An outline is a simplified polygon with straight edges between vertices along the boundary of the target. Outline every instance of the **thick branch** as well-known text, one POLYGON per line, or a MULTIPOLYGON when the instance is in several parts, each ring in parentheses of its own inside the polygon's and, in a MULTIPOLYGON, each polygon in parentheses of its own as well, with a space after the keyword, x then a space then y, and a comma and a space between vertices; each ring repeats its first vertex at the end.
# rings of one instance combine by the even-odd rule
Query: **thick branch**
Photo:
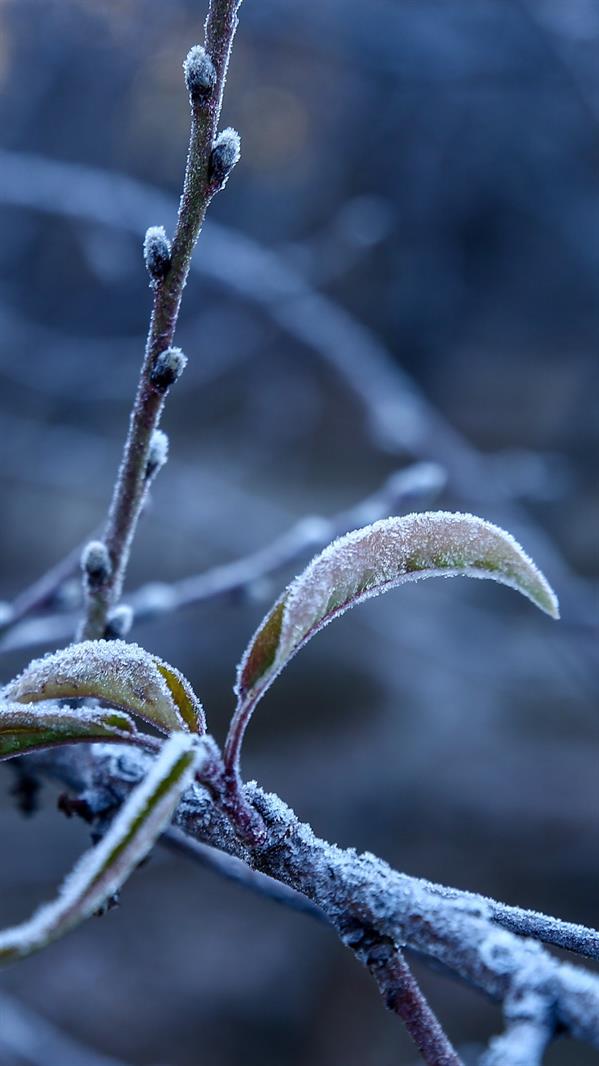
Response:
MULTIPOLYGON (((263 845, 251 849, 237 838, 226 815, 202 788, 196 785, 181 804, 174 819, 178 827, 191 836, 240 859, 313 900, 345 941, 355 950, 356 930, 409 949, 452 973, 495 1000, 510 1003, 525 994, 552 1004, 556 1026, 599 1049, 599 977, 551 957, 539 944, 497 927, 492 904, 477 896, 462 894, 398 873, 376 857, 338 848, 316 837, 308 825, 300 823, 290 809, 276 796, 265 794, 256 786, 246 786, 246 795, 265 821, 266 835, 263 845)), ((80 794, 108 790, 120 800, 147 769, 148 757, 144 753, 100 746, 93 749, 59 750, 31 759, 40 772, 50 775, 80 794)))

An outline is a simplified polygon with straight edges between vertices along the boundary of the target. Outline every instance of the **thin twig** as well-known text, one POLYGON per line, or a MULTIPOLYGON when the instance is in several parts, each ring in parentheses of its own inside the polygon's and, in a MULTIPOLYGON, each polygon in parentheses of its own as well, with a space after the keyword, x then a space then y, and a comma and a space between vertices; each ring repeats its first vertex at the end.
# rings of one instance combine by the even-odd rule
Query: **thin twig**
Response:
POLYGON ((11 996, 3 992, 0 998, 0 1062, 5 1066, 11 1063, 25 1063, 29 1066, 126 1066, 123 1062, 84 1045, 78 1040, 63 1032, 54 1024, 11 996))
POLYGON ((219 168, 215 166, 215 141, 230 53, 237 24, 237 10, 241 0, 211 0, 205 27, 205 54, 207 74, 201 94, 192 90, 188 66, 187 74, 192 120, 188 155, 182 194, 170 258, 162 276, 154 278, 154 299, 144 359, 130 421, 129 430, 109 512, 104 538, 112 568, 108 579, 88 600, 87 614, 80 633, 82 640, 103 637, 110 610, 120 598, 131 546, 146 490, 146 471, 151 441, 160 419, 165 397, 165 383, 156 379, 159 360, 172 346, 184 287, 188 276, 193 251, 201 229, 209 202, 225 182, 234 160, 219 168))
POLYGON ((452 1045, 422 992, 405 958, 403 951, 391 941, 378 935, 369 935, 359 927, 351 933, 345 933, 344 940, 353 950, 358 959, 365 965, 375 980, 387 1008, 401 1018, 427 1066, 464 1066, 461 1059, 452 1045))
MULTIPOLYGON (((315 516, 302 519, 264 548, 245 557, 173 583, 152 582, 131 593, 127 598, 137 623, 200 603, 250 592, 257 597, 271 592, 265 585, 265 580, 279 573, 349 530, 431 500, 441 491, 445 483, 444 471, 436 463, 415 463, 392 474, 374 494, 332 517, 315 516)), ((31 610, 23 611, 14 625, 12 612, 0 638, 0 651, 26 647, 40 643, 56 644, 73 633, 76 620, 75 612, 47 614, 44 618, 30 624, 25 621, 42 607, 41 599, 30 596, 31 610)), ((52 582, 56 573, 67 578, 77 571, 81 553, 79 549, 65 560, 36 583, 42 590, 52 582)))
MULTIPOLYGON (((192 270, 216 281, 259 308, 285 332, 333 367, 366 410, 373 446, 384 453, 440 461, 447 470, 451 492, 471 507, 493 508, 504 527, 512 528, 534 553, 561 591, 565 617, 569 622, 596 628, 596 589, 593 583, 575 573, 545 532, 518 501, 518 492, 499 472, 493 456, 484 456, 436 410, 386 347, 365 326, 326 295, 318 292, 281 256, 228 227, 210 220, 203 234, 204 254, 192 259, 192 270)), ((0 198, 6 203, 112 227, 139 235, 144 230, 149 213, 165 217, 173 212, 173 200, 151 186, 113 172, 51 160, 42 156, 0 150, 0 198)))

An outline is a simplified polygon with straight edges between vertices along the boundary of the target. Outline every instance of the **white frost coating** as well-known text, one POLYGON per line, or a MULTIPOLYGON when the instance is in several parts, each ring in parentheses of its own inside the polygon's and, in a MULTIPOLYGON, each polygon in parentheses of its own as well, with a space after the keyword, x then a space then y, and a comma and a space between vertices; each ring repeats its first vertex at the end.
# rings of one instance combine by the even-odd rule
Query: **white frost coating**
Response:
POLYGON ((158 377, 166 376, 173 382, 177 380, 180 376, 188 362, 187 357, 179 347, 169 347, 160 353, 157 359, 152 374, 158 377))
POLYGON ((160 429, 155 429, 151 438, 148 455, 148 471, 151 477, 159 471, 166 462, 168 458, 169 439, 166 433, 160 429))
POLYGON ((1 694, 4 699, 25 703, 56 699, 93 697, 135 713, 167 732, 180 730, 205 731, 205 725, 202 707, 185 679, 174 669, 135 644, 114 640, 83 642, 31 662, 20 675, 7 685, 1 694), (166 677, 174 678, 179 688, 178 700, 172 695, 166 677))
POLYGON ((119 888, 148 853, 158 837, 170 821, 182 794, 191 783, 198 754, 196 737, 178 732, 166 741, 161 752, 144 780, 132 792, 101 842, 81 858, 63 884, 55 901, 43 906, 26 922, 0 933, 0 963, 27 955, 62 935, 91 915, 119 888))
POLYGON ((0 760, 9 758, 56 744, 99 739, 132 742, 138 735, 133 720, 122 711, 83 708, 76 710, 66 707, 51 708, 41 707, 27 707, 17 703, 0 704, 0 760))
POLYGON ((406 581, 414 581, 433 576, 465 576, 494 579, 520 591, 553 617, 558 617, 557 600, 547 581, 513 537, 498 527, 472 515, 443 512, 427 512, 398 518, 383 519, 366 528, 352 532, 330 544, 289 587, 281 630, 279 658, 284 658, 298 640, 303 640, 314 625, 325 624, 354 604, 406 581), (328 613, 327 606, 332 592, 340 605, 328 613), (498 569, 488 570, 490 564, 498 569))
POLYGON ((191 95, 208 93, 216 83, 216 71, 212 59, 201 45, 196 45, 191 48, 183 64, 186 83, 191 95))
POLYGON ((382 520, 337 539, 312 561, 303 573, 292 582, 279 602, 284 604, 275 655, 261 676, 244 678, 255 646, 263 631, 264 621, 251 642, 239 668, 237 689, 241 694, 249 688, 262 690, 270 683, 292 655, 315 633, 351 606, 406 582, 436 576, 463 576, 493 579, 522 593, 553 618, 559 618, 558 602, 546 579, 512 536, 493 524, 471 515, 446 512, 427 512, 382 520))

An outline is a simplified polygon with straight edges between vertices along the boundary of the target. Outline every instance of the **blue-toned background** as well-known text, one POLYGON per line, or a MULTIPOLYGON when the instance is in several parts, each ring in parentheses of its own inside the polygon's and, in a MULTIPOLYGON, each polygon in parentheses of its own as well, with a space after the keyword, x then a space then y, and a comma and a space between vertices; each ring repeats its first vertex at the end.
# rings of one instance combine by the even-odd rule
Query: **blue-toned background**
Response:
MULTIPOLYGON (((439 581, 402 589, 341 619, 301 653, 263 701, 246 741, 245 772, 279 793, 326 838, 381 854, 399 869, 598 925, 599 812, 597 692, 599 216, 599 9, 588 0, 244 0, 222 118, 242 133, 242 161, 209 213, 185 296, 178 339, 190 362, 165 411, 172 452, 137 538, 128 585, 178 579, 260 548, 306 514, 332 515, 375 491, 389 474, 415 460, 436 461, 448 471, 447 487, 431 504, 476 512, 511 529, 541 565, 562 599, 563 621, 558 627, 510 592, 487 583, 439 581)), ((188 113, 180 63, 201 36, 205 5, 186 0, 0 0, 0 389, 1 597, 9 599, 83 539, 104 517, 140 363, 150 301, 139 245, 147 224, 173 224, 186 152, 188 113)), ((0 1066, 238 1066, 409 1066, 415 1059, 398 1020, 386 1014, 371 981, 328 931, 158 852, 125 889, 121 908, 0 976, 0 1066), (22 1050, 6 993, 84 1044, 68 1054, 22 1050)), ((291 574, 285 573, 243 598, 195 607, 136 628, 135 638, 185 671, 205 703, 211 730, 222 740, 231 708, 234 667, 256 623, 291 574)), ((0 921, 15 921, 51 892, 87 839, 85 826, 61 818, 48 788, 42 814, 25 823, 12 808, 10 768, 1 769, 0 921)), ((425 972, 424 985, 466 1060, 500 1023, 499 1013, 468 990, 425 972)), ((2 651, 2 680, 49 645, 2 651)), ((547 1062, 583 1066, 595 1056, 566 1043, 553 1049, 547 1062)))

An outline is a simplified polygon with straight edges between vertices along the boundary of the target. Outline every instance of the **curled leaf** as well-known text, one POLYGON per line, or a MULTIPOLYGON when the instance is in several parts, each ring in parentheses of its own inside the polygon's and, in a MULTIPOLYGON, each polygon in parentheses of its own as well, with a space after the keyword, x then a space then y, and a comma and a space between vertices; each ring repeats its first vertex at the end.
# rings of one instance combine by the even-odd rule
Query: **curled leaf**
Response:
POLYGON ((136 867, 145 857, 170 821, 182 794, 191 781, 198 754, 198 742, 194 736, 179 732, 167 740, 147 776, 132 792, 101 841, 81 858, 62 886, 55 901, 43 906, 27 921, 0 933, 0 963, 12 961, 30 954, 60 937, 97 911, 122 885, 136 867))
POLYGON ((200 734, 205 733, 205 720, 202 707, 186 679, 174 668, 134 644, 116 640, 112 641, 88 641, 73 645, 30 663, 20 675, 7 685, 2 695, 5 700, 27 703, 49 700, 95 698, 107 704, 135 713, 166 734, 180 729, 200 734))
POLYGON ((557 599, 545 578, 513 537, 498 527, 472 515, 443 512, 430 512, 386 519, 337 539, 310 563, 306 570, 292 582, 260 626, 244 655, 238 671, 237 688, 240 703, 255 702, 298 649, 331 620, 359 602, 406 582, 434 576, 464 576, 493 579, 519 591, 554 619, 559 616, 557 599))
POLYGON ((140 738, 132 719, 124 712, 100 708, 75 710, 66 707, 57 709, 27 708, 18 703, 0 704, 0 761, 5 759, 61 744, 98 741, 111 742, 123 741, 131 743, 140 738))

